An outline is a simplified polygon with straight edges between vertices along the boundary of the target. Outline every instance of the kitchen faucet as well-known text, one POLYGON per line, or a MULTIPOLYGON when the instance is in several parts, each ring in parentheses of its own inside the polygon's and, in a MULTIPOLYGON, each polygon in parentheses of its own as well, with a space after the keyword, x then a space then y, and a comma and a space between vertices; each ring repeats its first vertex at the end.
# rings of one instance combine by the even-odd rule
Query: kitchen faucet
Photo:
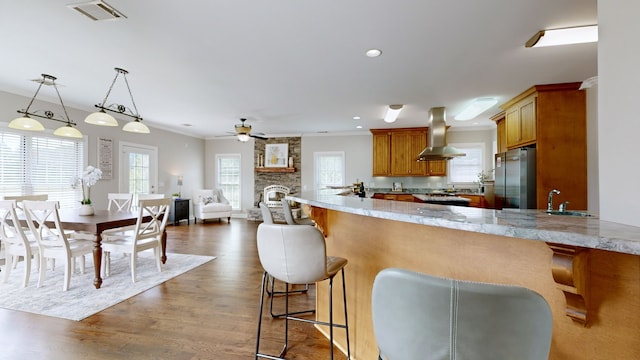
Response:
POLYGON ((556 189, 554 189, 550 191, 548 195, 548 200, 547 211, 553 211, 553 206, 552 201, 553 203, 553 198, 554 194, 560 194, 560 191, 556 189))
POLYGON ((559 211, 561 212, 565 212, 568 204, 569 204, 569 201, 566 201, 562 202, 559 206, 559 211))

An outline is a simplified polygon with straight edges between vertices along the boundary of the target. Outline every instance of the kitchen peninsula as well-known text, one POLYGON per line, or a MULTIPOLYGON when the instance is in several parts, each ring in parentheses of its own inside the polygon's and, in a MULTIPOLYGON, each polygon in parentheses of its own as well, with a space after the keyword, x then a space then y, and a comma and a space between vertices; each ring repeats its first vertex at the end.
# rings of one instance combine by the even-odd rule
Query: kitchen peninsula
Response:
MULTIPOLYGON (((553 315, 553 336, 550 359, 640 359, 640 279, 640 228, 602 221, 595 216, 585 217, 550 215, 541 210, 494 210, 306 193, 287 197, 302 204, 325 234, 328 254, 347 258, 349 263, 345 269, 351 337, 351 351, 354 359, 376 358, 377 353, 371 320, 370 295, 374 277, 381 270, 388 267, 399 267, 444 277, 524 286, 538 292, 549 302, 553 315)), ((317 317, 327 320, 326 284, 318 284, 317 317)), ((342 334, 337 334, 337 344, 344 346, 345 340, 342 334)), ((334 291, 341 289, 340 284, 334 284, 334 291)), ((341 314, 339 307, 333 314, 341 314)))

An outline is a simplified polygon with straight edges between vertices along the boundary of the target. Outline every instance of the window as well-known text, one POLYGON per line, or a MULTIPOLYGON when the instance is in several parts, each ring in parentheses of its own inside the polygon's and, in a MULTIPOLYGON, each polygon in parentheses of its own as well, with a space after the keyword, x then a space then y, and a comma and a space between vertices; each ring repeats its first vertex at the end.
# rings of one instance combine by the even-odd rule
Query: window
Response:
POLYGON ((449 144, 467 154, 463 157, 457 157, 449 161, 449 181, 452 183, 470 183, 477 182, 479 173, 484 170, 484 166, 483 162, 484 156, 484 144, 480 143, 466 143, 464 144, 449 144))
POLYGON ((240 202, 241 198, 241 166, 241 156, 238 154, 222 154, 216 155, 216 159, 218 172, 218 176, 217 180, 218 186, 223 192, 224 196, 228 199, 234 210, 240 210, 241 206, 240 202))
POLYGON ((120 192, 127 192, 137 194, 155 194, 157 191, 157 148, 149 146, 142 145, 123 142, 119 143, 119 159, 120 165, 119 186, 120 192))
POLYGON ((341 186, 345 185, 345 156, 344 152, 314 152, 315 178, 315 189, 322 190, 322 194, 333 194, 343 191, 343 189, 329 190, 324 190, 328 187, 335 186, 341 186))
POLYGON ((35 136, 9 130, 0 130, 0 194, 5 195, 23 195, 48 194, 49 200, 58 200, 62 209, 76 207, 82 197, 81 187, 71 188, 71 180, 73 176, 82 174, 85 166, 85 140, 59 137, 40 132, 35 136))

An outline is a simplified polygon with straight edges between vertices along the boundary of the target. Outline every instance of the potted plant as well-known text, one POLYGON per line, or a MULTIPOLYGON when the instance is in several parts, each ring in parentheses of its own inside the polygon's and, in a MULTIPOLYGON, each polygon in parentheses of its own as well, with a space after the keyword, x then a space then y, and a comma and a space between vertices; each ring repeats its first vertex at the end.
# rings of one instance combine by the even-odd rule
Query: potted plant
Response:
POLYGON ((94 209, 92 205, 90 193, 90 188, 97 183, 97 181, 101 179, 102 174, 101 170, 93 166, 89 165, 82 174, 81 176, 74 176, 71 181, 71 184, 74 189, 78 186, 80 186, 82 191, 82 200, 80 201, 81 205, 79 212, 80 215, 94 215, 94 209))

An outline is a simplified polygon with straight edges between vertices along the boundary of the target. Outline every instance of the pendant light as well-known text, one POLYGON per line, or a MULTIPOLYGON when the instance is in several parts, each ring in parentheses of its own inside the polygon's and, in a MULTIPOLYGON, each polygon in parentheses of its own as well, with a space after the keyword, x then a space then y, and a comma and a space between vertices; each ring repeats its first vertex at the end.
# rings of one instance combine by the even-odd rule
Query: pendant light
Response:
POLYGON ((128 71, 121 68, 115 68, 116 74, 108 90, 102 103, 94 105, 101 110, 91 114, 85 118, 85 122, 90 124, 102 126, 117 126, 119 125, 116 119, 111 115, 107 113, 107 111, 127 116, 133 118, 134 120, 128 123, 123 127, 123 131, 139 133, 149 133, 150 131, 148 127, 142 123, 142 118, 139 114, 126 77, 128 71), (107 104, 108 98, 120 74, 124 79, 131 101, 134 110, 120 104, 107 104))
POLYGON ((32 116, 65 123, 65 125, 55 130, 54 135, 66 137, 82 138, 82 133, 74 127, 75 123, 70 120, 67 111, 55 82, 57 78, 54 76, 46 74, 42 74, 42 80, 37 80, 39 85, 34 95, 25 110, 18 110, 17 112, 24 115, 11 121, 9 125, 9 128, 32 131, 44 131, 44 126, 38 121, 30 117, 32 116), (41 88, 44 84, 53 86, 55 90, 61 105, 64 112, 64 118, 60 119, 55 117, 57 115, 49 110, 41 110, 29 111, 41 88))

